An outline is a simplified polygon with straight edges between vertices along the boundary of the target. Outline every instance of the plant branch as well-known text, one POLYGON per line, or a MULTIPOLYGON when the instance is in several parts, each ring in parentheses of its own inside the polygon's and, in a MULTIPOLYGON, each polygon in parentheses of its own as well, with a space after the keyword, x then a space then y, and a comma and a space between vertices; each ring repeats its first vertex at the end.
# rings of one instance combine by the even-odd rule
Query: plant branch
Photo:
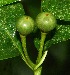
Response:
POLYGON ((47 33, 45 33, 41 32, 41 35, 40 46, 38 54, 37 62, 38 64, 42 56, 42 54, 44 43, 46 36, 47 33))
POLYGON ((24 55, 25 54, 22 54, 22 58, 28 66, 32 69, 33 69, 29 64, 26 59, 24 55))
POLYGON ((34 75, 41 75, 42 70, 42 66, 41 65, 38 69, 34 70, 34 75))
POLYGON ((32 68, 30 69, 34 70, 32 69, 36 66, 35 65, 30 59, 27 51, 26 44, 26 36, 20 35, 22 44, 23 49, 25 57, 28 63, 32 68))
POLYGON ((45 59, 46 56, 48 51, 45 51, 41 59, 40 60, 40 61, 36 66, 34 69, 35 71, 40 65, 41 67, 41 65, 45 59))

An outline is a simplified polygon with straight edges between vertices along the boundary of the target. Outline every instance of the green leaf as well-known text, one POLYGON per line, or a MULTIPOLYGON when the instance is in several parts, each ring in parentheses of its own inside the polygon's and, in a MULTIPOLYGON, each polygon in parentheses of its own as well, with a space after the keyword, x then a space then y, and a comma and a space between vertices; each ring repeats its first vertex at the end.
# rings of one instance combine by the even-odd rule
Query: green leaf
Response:
POLYGON ((40 44, 40 40, 37 38, 34 39, 34 44, 37 49, 38 50, 39 50, 40 44))
POLYGON ((70 39, 70 25, 58 25, 56 28, 55 34, 52 38, 51 40, 46 41, 44 48, 44 50, 45 50, 51 46, 53 44, 59 43, 60 42, 65 41, 69 39, 70 39))
POLYGON ((0 0, 0 7, 5 5, 8 4, 19 1, 22 1, 20 0, 0 0))
POLYGON ((24 11, 22 5, 19 3, 12 5, 4 6, 0 8, 0 60, 5 59, 11 58, 19 55, 19 51, 23 50, 22 49, 21 44, 18 38, 18 33, 16 31, 16 23, 17 19, 23 15, 24 15, 24 11))
MULTIPOLYGON (((47 40, 48 36, 45 37, 47 37, 46 40, 44 47, 44 50, 47 50, 51 45, 56 44, 60 42, 65 41, 69 39, 70 39, 70 25, 58 25, 56 28, 56 29, 55 33, 51 39, 47 40)), ((39 49, 40 41, 38 38, 35 38, 34 42, 35 46, 37 49, 38 50, 39 49)), ((48 34, 50 35, 49 32, 48 34)))
POLYGON ((42 12, 43 11, 51 12, 54 16, 55 14, 56 19, 64 20, 69 21, 70 21, 70 0, 42 0, 41 5, 42 12))
POLYGON ((53 44, 59 43, 60 42, 65 41, 69 39, 70 39, 70 0, 42 0, 41 3, 41 10, 44 12, 49 12, 53 14, 56 18, 57 19, 61 20, 61 24, 59 25, 58 23, 58 27, 57 25, 55 33, 54 35, 51 39, 47 40, 44 46, 44 50, 45 50, 51 46, 53 44), (67 23, 63 23, 63 21, 65 22, 67 23))

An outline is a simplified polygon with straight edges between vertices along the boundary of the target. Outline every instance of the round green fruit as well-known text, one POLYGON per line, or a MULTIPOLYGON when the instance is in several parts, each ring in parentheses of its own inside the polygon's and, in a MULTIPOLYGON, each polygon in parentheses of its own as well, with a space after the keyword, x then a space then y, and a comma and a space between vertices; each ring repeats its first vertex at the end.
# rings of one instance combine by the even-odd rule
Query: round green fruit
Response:
POLYGON ((38 27, 41 31, 46 32, 50 31, 54 29, 56 25, 56 19, 55 18, 51 13, 47 12, 41 12, 43 13, 39 13, 37 16, 36 21, 38 27))
POLYGON ((18 32, 23 35, 27 35, 31 33, 33 31, 34 27, 34 20, 29 16, 23 16, 17 21, 16 26, 18 32))

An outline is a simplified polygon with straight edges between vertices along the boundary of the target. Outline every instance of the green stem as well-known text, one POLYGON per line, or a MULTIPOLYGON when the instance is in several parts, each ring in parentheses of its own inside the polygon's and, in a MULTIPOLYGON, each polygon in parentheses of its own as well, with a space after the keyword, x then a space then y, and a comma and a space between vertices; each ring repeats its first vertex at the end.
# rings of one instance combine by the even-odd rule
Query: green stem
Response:
POLYGON ((25 56, 26 59, 28 63, 32 68, 31 67, 32 71, 35 65, 30 59, 27 51, 26 44, 26 36, 20 35, 22 44, 23 49, 25 56))
POLYGON ((19 51, 21 55, 22 58, 28 66, 32 69, 32 68, 27 61, 23 53, 22 49, 19 49, 19 51))
POLYGON ((42 54, 44 43, 46 37, 46 33, 41 32, 41 36, 40 45, 38 56, 37 61, 38 64, 42 56, 42 54))
POLYGON ((23 53, 22 55, 21 53, 22 57, 22 58, 28 66, 32 69, 33 69, 27 61, 23 53))
POLYGON ((41 65, 44 61, 48 51, 45 51, 41 59, 40 58, 40 62, 35 66, 34 70, 36 70, 40 65, 41 67, 41 65))
POLYGON ((42 69, 42 67, 37 68, 39 69, 34 70, 34 75, 41 75, 42 69))

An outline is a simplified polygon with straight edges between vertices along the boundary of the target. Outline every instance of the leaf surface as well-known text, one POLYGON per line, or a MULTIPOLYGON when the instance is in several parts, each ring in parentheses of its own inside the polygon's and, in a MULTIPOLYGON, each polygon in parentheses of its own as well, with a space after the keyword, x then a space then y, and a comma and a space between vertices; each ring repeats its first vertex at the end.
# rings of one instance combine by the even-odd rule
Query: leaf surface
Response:
POLYGON ((16 31, 16 23, 17 19, 23 15, 24 15, 24 11, 22 5, 19 3, 12 5, 4 6, 0 8, 0 60, 14 57, 19 55, 19 51, 17 50, 20 50, 21 52, 22 46, 21 48, 21 44, 18 38, 18 33, 16 31))
POLYGON ((0 0, 0 7, 5 5, 8 4, 19 1, 22 1, 20 0, 0 0))
MULTIPOLYGON (((46 41, 44 46, 44 50, 45 50, 51 46, 53 44, 59 43, 60 42, 65 41, 69 39, 70 39, 70 0, 42 0, 41 3, 41 11, 44 12, 49 12, 53 14, 56 18, 57 20, 61 20, 56 24, 58 24, 56 28, 56 31, 53 33, 55 33, 51 39, 47 40, 46 41)), ((39 49, 39 46, 40 40, 35 39, 34 41, 35 43, 36 48, 39 49)), ((49 33, 49 35, 50 35, 50 34, 49 33)))
MULTIPOLYGON (((59 43, 60 42, 65 41, 69 39, 70 39, 70 0, 57 0, 59 1, 55 0, 42 0, 41 3, 41 10, 44 12, 51 12, 56 18, 57 19, 61 20, 58 22, 57 28, 56 26, 56 31, 54 33, 53 37, 51 39, 47 40, 47 38, 50 38, 48 37, 47 36, 46 41, 44 46, 44 50, 48 50, 46 49, 48 48, 53 44, 59 43)), ((40 42, 39 38, 35 38, 34 42, 35 46, 37 49, 38 51, 40 42)), ((51 30, 51 32, 52 32, 52 31, 51 30)), ((50 34, 49 33, 49 35, 50 35, 50 34)))
POLYGON ((70 21, 70 0, 42 0, 41 5, 42 12, 43 11, 51 12, 56 18, 57 19, 68 21, 70 21))
MULTIPOLYGON (((44 44, 44 50, 46 50, 51 46, 60 42, 69 40, 70 38, 70 25, 58 25, 56 28, 56 29, 53 36, 49 39, 46 38, 50 38, 47 36, 51 34, 47 33, 49 34, 46 36, 45 46, 44 44)), ((38 50, 39 50, 40 40, 39 38, 35 38, 34 41, 35 46, 37 49, 38 50)))
POLYGON ((68 41, 66 40, 70 39, 70 25, 65 26, 67 25, 58 25, 56 28, 55 35, 52 37, 53 38, 47 41, 46 42, 44 46, 44 50, 45 50, 51 46, 53 44, 54 44, 64 41, 68 41))

